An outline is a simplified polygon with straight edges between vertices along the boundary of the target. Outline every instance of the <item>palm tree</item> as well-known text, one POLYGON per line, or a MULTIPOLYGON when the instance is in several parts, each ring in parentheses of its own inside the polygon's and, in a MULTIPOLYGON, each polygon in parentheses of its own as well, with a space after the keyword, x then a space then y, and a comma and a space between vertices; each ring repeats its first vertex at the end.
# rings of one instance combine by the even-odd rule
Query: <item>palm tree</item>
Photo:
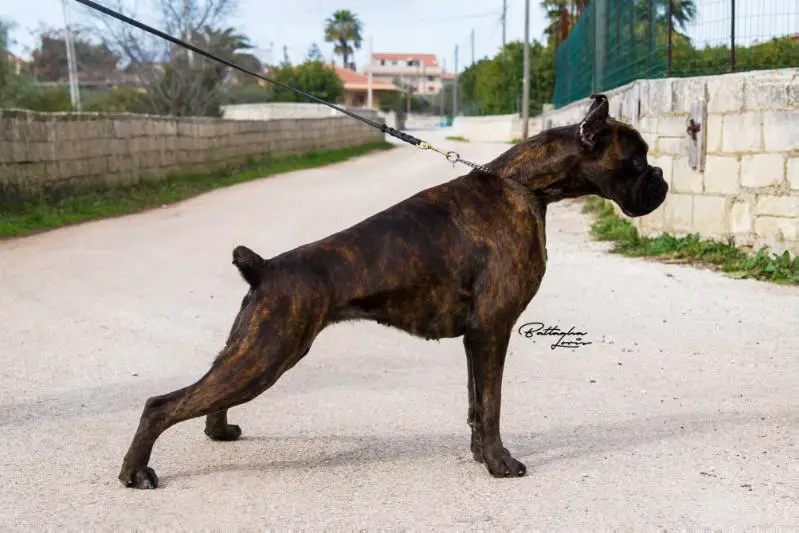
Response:
MULTIPOLYGON (((696 6, 694 0, 671 0, 672 8, 672 18, 674 26, 685 30, 687 24, 693 20, 696 14, 696 6)), ((665 11, 667 17, 668 9, 667 0, 658 0, 665 5, 665 11)))
POLYGON ((350 58, 354 53, 354 49, 360 49, 362 41, 361 30, 362 32, 362 24, 355 13, 347 9, 334 12, 332 16, 326 20, 325 35, 325 42, 335 42, 334 53, 342 56, 343 66, 346 68, 350 67, 350 58))
POLYGON ((560 44, 564 28, 563 27, 563 13, 567 8, 569 0, 542 0, 540 4, 541 8, 545 10, 547 18, 549 22, 544 31, 548 44, 555 47, 560 44))
POLYGON ((234 59, 237 54, 240 50, 247 50, 253 48, 248 37, 242 34, 236 33, 236 29, 231 27, 223 29, 216 29, 206 26, 202 34, 197 35, 196 39, 204 44, 207 49, 224 58, 229 60, 234 59))
MULTIPOLYGON (((671 0, 672 18, 673 27, 683 29, 695 18, 697 9, 696 8, 695 0, 671 0)), ((653 23, 665 27, 668 25, 668 12, 669 0, 651 0, 651 8, 654 20, 653 23)), ((649 17, 650 4, 650 0, 640 0, 634 4, 635 15, 634 16, 637 21, 647 22, 649 17)))
POLYGON ((544 34, 547 38, 548 45, 556 47, 563 42, 577 22, 585 9, 589 6, 590 0, 541 0, 540 5, 545 11, 545 15, 549 22, 548 26, 544 29, 544 34))
MULTIPOLYGON (((204 26, 202 33, 196 33, 195 42, 201 42, 206 49, 224 58, 251 70, 258 72, 262 69, 261 62, 253 55, 244 51, 254 48, 247 36, 239 33, 232 27, 221 29, 204 26)), ((215 68, 221 79, 231 73, 231 68, 216 64, 215 68)))

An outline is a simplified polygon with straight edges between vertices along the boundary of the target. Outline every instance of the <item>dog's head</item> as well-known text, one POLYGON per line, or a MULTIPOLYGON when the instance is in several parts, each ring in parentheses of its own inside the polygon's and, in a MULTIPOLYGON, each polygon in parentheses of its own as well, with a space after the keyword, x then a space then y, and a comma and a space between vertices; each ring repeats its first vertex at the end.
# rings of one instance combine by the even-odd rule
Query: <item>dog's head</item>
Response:
POLYGON ((580 179, 585 180, 598 190, 597 194, 616 203, 628 217, 639 217, 649 214, 661 205, 665 199, 668 191, 668 186, 659 167, 651 166, 647 160, 648 145, 634 128, 609 117, 609 104, 606 95, 595 94, 586 115, 576 128, 575 141, 579 144, 581 155, 576 171, 580 179))

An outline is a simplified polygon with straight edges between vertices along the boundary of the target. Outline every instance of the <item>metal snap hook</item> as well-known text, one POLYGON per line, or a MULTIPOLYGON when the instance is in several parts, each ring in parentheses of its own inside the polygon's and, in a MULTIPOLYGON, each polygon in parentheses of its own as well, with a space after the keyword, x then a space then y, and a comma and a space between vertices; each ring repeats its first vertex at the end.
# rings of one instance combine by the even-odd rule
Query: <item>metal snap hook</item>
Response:
POLYGON ((450 162, 454 164, 458 162, 460 159, 460 157, 458 153, 453 151, 449 151, 445 154, 448 162, 450 162))

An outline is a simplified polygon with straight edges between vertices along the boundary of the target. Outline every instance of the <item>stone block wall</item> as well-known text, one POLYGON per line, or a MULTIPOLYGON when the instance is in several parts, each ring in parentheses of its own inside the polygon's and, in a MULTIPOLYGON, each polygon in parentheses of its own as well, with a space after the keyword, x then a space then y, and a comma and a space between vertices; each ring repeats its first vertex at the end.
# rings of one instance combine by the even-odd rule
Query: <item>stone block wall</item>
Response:
MULTIPOLYGON (((737 244, 759 247, 765 245, 777 252, 788 251, 799 255, 799 69, 782 69, 705 77, 640 80, 608 92, 611 115, 636 127, 650 146, 649 157, 651 164, 661 167, 671 188, 665 204, 649 216, 633 220, 643 234, 655 235, 664 232, 680 235, 696 233, 708 238, 734 237, 737 244), (686 129, 695 102, 704 108, 698 136, 705 148, 699 152, 699 166, 693 169, 689 162, 689 145, 692 141, 686 129)), ((544 122, 557 126, 579 122, 588 106, 588 100, 583 100, 544 115, 544 122)))
POLYGON ((356 146, 384 140, 384 136, 380 131, 346 116, 261 121, 257 120, 229 120, 210 118, 182 118, 125 114, 67 113, 41 113, 19 110, 0 110, 0 199, 37 194, 43 190, 60 189, 71 190, 95 186, 117 186, 134 184, 143 179, 159 179, 171 172, 210 172, 239 165, 251 158, 280 156, 356 146))

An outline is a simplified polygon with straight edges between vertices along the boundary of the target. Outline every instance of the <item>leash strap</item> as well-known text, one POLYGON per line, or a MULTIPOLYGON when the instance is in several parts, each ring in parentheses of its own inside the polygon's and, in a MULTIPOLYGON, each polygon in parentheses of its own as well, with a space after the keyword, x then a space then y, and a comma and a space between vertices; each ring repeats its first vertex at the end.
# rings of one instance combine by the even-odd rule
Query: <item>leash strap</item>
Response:
POLYGON ((491 173, 484 165, 478 165, 462 159, 459 154, 453 151, 445 152, 424 141, 409 134, 383 124, 381 124, 312 95, 306 92, 242 67, 230 61, 161 31, 116 11, 101 5, 91 0, 75 0, 88 7, 168 41, 237 70, 299 94, 316 102, 327 106, 379 130, 384 133, 424 150, 430 150, 441 154, 450 162, 454 164, 461 163, 484 172, 491 173))

